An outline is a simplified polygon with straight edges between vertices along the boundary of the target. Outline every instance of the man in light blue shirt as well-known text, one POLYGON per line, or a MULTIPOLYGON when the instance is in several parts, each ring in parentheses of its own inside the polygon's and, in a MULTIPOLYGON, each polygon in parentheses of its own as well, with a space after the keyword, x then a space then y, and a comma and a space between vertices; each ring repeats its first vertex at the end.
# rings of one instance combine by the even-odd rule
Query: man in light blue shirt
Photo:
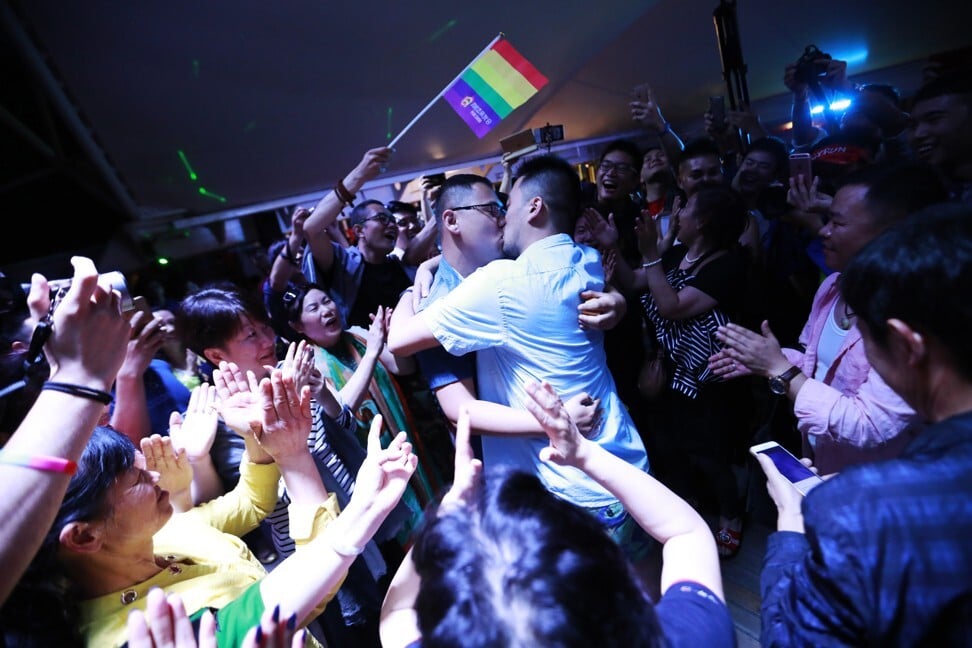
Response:
MULTIPOLYGON (((578 308, 583 290, 603 290, 605 281, 598 253, 591 248, 575 244, 568 233, 573 229, 579 203, 579 179, 566 161, 548 154, 524 162, 512 190, 503 235, 503 251, 510 258, 494 261, 467 276, 461 284, 413 317, 397 308, 389 334, 389 347, 397 354, 408 354, 440 345, 455 356, 477 351, 477 386, 480 399, 521 410, 526 381, 548 381, 558 393, 569 395, 585 392, 601 400, 602 416, 591 435, 601 446, 645 471, 649 464, 644 446, 631 419, 617 395, 616 387, 606 365, 602 332, 578 326, 578 308)), ((540 435, 500 434, 483 436, 484 464, 508 463, 537 474, 552 492, 597 514, 611 530, 624 523, 624 514, 615 497, 577 470, 542 462, 537 454, 547 441, 540 435)))

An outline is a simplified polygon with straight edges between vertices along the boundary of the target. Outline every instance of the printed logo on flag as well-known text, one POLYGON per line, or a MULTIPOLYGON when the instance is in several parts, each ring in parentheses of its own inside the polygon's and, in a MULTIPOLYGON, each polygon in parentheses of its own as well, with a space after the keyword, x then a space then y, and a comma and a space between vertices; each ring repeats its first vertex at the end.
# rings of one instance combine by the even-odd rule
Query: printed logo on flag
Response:
POLYGON ((539 91, 549 80, 545 77, 504 39, 500 38, 468 67, 443 95, 450 105, 480 139, 505 117, 539 91))

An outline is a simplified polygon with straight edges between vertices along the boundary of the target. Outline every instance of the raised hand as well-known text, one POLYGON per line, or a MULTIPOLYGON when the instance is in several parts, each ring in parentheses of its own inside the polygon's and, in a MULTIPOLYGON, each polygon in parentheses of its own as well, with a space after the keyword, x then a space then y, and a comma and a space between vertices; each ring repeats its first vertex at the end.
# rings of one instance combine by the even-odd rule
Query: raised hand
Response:
POLYGON ((827 213, 832 202, 832 197, 825 193, 819 191, 819 177, 813 177, 812 183, 808 183, 809 179, 801 175, 789 178, 789 188, 787 194, 787 202, 798 210, 806 212, 827 213))
MULTIPOLYGON (((72 284, 52 315, 51 334, 43 348, 51 370, 51 379, 107 390, 111 386, 124 359, 131 326, 121 313, 119 294, 98 284, 98 272, 90 258, 77 256, 70 259, 75 271, 72 284)), ((35 273, 32 277, 27 303, 34 321, 42 321, 47 317, 51 306, 50 285, 45 277, 35 273)))
POLYGON ((417 458, 412 452, 412 448, 404 432, 399 433, 385 450, 381 448, 380 433, 383 421, 381 415, 376 415, 372 421, 367 440, 367 455, 356 477, 355 489, 348 506, 373 511, 383 520, 399 501, 409 481, 417 466, 417 458))
POLYGON ((635 95, 635 99, 629 103, 632 119, 647 129, 662 132, 665 128, 665 120, 660 108, 654 98, 651 88, 647 84, 643 84, 636 87, 634 91, 635 95))
POLYGON ((141 377, 147 369, 152 360, 166 341, 166 328, 164 322, 148 313, 137 311, 130 321, 131 325, 131 336, 128 343, 124 361, 118 373, 141 377))
POLYGON ((368 330, 367 339, 366 354, 371 354, 375 356, 380 355, 385 345, 387 338, 387 334, 393 309, 379 306, 376 313, 371 316, 371 323, 368 330))
MULTIPOLYGON (((654 260, 660 257, 658 229, 658 221, 652 218, 648 210, 646 209, 641 212, 640 216, 635 219, 634 227, 634 231, 638 244, 639 251, 643 259, 654 260)), ((673 212, 672 223, 674 223, 674 214, 673 212)))
POLYGON ((179 412, 171 412, 169 424, 169 437, 174 447, 185 451, 189 461, 194 463, 207 457, 212 447, 217 432, 218 418, 216 388, 206 383, 202 383, 191 391, 189 403, 184 417, 179 412))
POLYGON ((731 110, 727 112, 726 120, 729 125, 742 130, 752 135, 754 139, 766 135, 766 129, 762 124, 757 113, 747 106, 740 110, 731 110))
POLYGON ((367 150, 358 165, 352 170, 349 176, 349 185, 360 187, 360 185, 376 177, 386 169, 389 160, 393 151, 388 147, 382 146, 367 150))
POLYGON ((259 391, 259 384, 253 371, 243 372, 236 364, 222 361, 213 375, 214 385, 218 398, 218 410, 224 421, 233 431, 245 438, 258 434, 261 419, 259 391))
POLYGON ((311 210, 304 207, 299 207, 292 213, 291 226, 291 231, 293 238, 303 243, 304 238, 305 238, 303 226, 307 218, 312 212, 311 210))
MULTIPOLYGON (((310 383, 315 380, 314 373, 316 372, 313 347, 304 340, 290 344, 280 367, 284 372, 289 372, 293 377, 298 392, 304 385, 310 385, 312 393, 319 391, 321 382, 317 382, 316 387, 310 383)), ((317 372, 318 378, 321 373, 317 372)))
POLYGON ((475 458, 470 442, 470 419, 467 405, 462 405, 459 412, 455 437, 455 448, 456 446, 453 483, 441 500, 440 510, 468 505, 475 497, 481 485, 482 462, 475 458))
POLYGON ((581 216, 584 220, 588 227, 589 234, 593 239, 598 247, 603 250, 610 249, 617 247, 619 236, 614 220, 613 212, 605 219, 598 210, 592 207, 584 208, 581 216))
POLYGON ((260 428, 255 434, 257 440, 263 450, 273 457, 277 463, 285 463, 286 459, 308 453, 307 440, 310 433, 312 422, 310 400, 310 388, 306 386, 299 390, 291 373, 275 369, 269 379, 265 379, 258 385, 261 415, 260 428))
POLYGON ((529 382, 525 387, 530 399, 524 401, 525 406, 535 417, 548 436, 549 445, 541 450, 539 455, 542 460, 561 465, 572 465, 576 463, 583 444, 588 442, 581 434, 576 425, 571 419, 563 403, 550 384, 545 381, 540 384, 529 382))
POLYGON ((141 452, 144 458, 146 470, 157 472, 159 476, 157 485, 170 493, 170 499, 178 511, 185 511, 192 507, 190 491, 193 475, 193 471, 185 450, 175 447, 171 438, 156 434, 140 440, 141 452))

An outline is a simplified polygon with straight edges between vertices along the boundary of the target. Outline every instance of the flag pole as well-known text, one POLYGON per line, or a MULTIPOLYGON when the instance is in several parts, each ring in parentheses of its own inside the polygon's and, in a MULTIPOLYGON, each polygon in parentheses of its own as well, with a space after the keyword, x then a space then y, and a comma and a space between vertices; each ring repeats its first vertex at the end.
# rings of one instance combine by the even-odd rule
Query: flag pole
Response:
POLYGON ((473 64, 482 56, 499 40, 504 36, 504 32, 500 32, 471 62, 461 70, 459 74, 442 89, 395 137, 387 146, 392 149, 405 133, 442 97, 468 69, 473 64))

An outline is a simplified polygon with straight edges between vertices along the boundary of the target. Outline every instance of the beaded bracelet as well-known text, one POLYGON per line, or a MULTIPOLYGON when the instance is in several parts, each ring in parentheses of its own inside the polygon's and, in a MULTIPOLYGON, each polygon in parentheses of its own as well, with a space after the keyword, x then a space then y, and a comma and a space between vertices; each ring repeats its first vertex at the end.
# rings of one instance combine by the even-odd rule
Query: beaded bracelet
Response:
POLYGON ((46 472, 52 472, 73 475, 77 470, 77 465, 75 461, 65 459, 58 457, 39 455, 28 455, 12 453, 7 451, 0 451, 0 464, 17 465, 26 467, 46 472))
POLYGON ((335 192, 340 201, 349 206, 353 206, 354 200, 354 195, 346 187, 343 182, 343 179, 339 179, 335 188, 335 192))
POLYGON ((87 399, 98 401, 105 405, 111 404, 113 397, 109 392, 84 386, 67 383, 51 381, 47 381, 42 385, 42 390, 49 390, 56 391, 87 399))

